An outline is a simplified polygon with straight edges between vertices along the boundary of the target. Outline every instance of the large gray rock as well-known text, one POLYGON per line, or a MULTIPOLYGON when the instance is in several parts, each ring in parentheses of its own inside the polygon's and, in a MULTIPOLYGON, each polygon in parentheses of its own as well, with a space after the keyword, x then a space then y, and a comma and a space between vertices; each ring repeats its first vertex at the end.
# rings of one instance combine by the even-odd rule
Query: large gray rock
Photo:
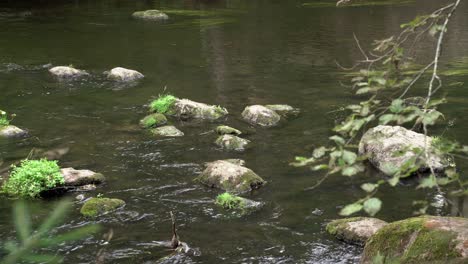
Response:
POLYGON ((299 114, 300 110, 289 105, 281 104, 275 104, 273 105, 265 105, 265 107, 276 112, 282 116, 286 116, 284 117, 290 116, 294 116, 299 114))
POLYGON ((125 206, 125 202, 123 200, 114 198, 91 198, 85 202, 80 210, 81 214, 87 217, 95 217, 109 213, 114 211, 124 206, 125 206))
POLYGON ((147 10, 145 11, 137 11, 132 14, 132 17, 139 19, 151 21, 164 21, 168 19, 169 19, 168 15, 158 10, 147 10))
POLYGON ((468 218, 432 216, 421 216, 407 219, 391 223, 378 230, 367 242, 361 259, 361 263, 374 263, 377 257, 383 259, 383 263, 468 263, 468 218))
POLYGON ((239 130, 229 126, 223 125, 221 125, 216 128, 216 132, 220 135, 224 135, 228 134, 237 135, 237 136, 242 134, 243 133, 239 130))
POLYGON ((108 72, 104 73, 107 74, 107 78, 108 78, 115 81, 125 82, 129 82, 138 80, 144 78, 144 75, 137 71, 120 67, 117 67, 112 69, 108 72))
POLYGON ((0 138, 15 138, 24 137, 28 135, 28 132, 17 127, 12 125, 10 125, 6 126, 0 127, 0 138))
POLYGON ((170 114, 174 115, 183 119, 192 119, 190 118, 209 120, 215 120, 225 116, 229 113, 225 108, 218 106, 213 105, 209 105, 202 103, 196 102, 186 99, 177 99, 170 109, 170 114))
POLYGON ((251 106, 247 106, 242 113, 242 116, 244 120, 251 124, 265 127, 269 127, 277 125, 281 118, 279 114, 272 110, 260 105, 253 105, 251 106))
POLYGON ((184 133, 173 126, 161 126, 163 127, 159 127, 152 129, 151 130, 152 133, 157 136, 168 137, 177 137, 184 136, 184 133))
POLYGON ((387 222, 381 220, 376 218, 362 217, 355 217, 351 218, 340 219, 334 220, 327 224, 326 228, 327 232, 336 237, 337 239, 342 240, 348 243, 355 244, 362 246, 366 243, 367 240, 381 228, 388 224, 387 222))
POLYGON ((251 170, 243 166, 239 165, 238 160, 219 160, 217 161, 206 163, 206 169, 194 180, 212 188, 218 188, 236 194, 248 192, 259 188, 267 182, 251 170))
POLYGON ((91 184, 97 184, 101 183, 105 181, 105 177, 101 173, 97 173, 90 170, 77 170, 73 168, 62 168, 60 171, 63 176, 65 180, 64 186, 81 186, 91 184))
POLYGON ((64 66, 57 66, 50 69, 49 70, 50 73, 56 77, 60 78, 61 79, 72 79, 84 77, 90 75, 86 71, 73 68, 74 67, 64 66))
POLYGON ((224 149, 231 151, 241 151, 245 150, 247 146, 250 142, 250 140, 245 139, 232 135, 221 135, 223 136, 219 136, 215 143, 215 144, 224 149))
POLYGON ((367 157, 371 164, 387 175, 392 176, 408 161, 417 157, 424 158, 424 156, 419 157, 412 149, 419 149, 423 150, 427 145, 429 152, 429 159, 418 169, 422 172, 427 171, 431 167, 437 172, 442 172, 448 165, 448 161, 444 158, 434 152, 431 146, 432 138, 423 134, 414 132, 399 126, 388 126, 380 125, 367 131, 363 136, 359 144, 359 154, 367 157))

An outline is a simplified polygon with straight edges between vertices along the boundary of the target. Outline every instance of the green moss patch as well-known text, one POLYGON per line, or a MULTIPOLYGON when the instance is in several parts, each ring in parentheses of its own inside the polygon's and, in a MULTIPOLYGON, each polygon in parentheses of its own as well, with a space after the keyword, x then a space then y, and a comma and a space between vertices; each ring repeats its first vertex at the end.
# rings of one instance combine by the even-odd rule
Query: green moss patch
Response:
POLYGON ((160 126, 167 124, 167 118, 162 114, 158 113, 154 113, 147 116, 140 120, 140 126, 144 128, 150 128, 160 126))
POLYGON ((9 126, 10 122, 8 118, 7 113, 4 111, 0 110, 0 128, 3 127, 9 126))
POLYGON ((94 217, 111 212, 125 205, 124 201, 120 199, 102 198, 92 198, 85 202, 80 211, 81 214, 88 217, 94 217))
POLYGON ((163 114, 167 113, 170 114, 171 107, 173 106, 177 99, 177 98, 171 95, 161 95, 163 96, 159 96, 159 98, 151 102, 150 107, 151 112, 155 112, 163 114))
POLYGON ((225 192, 225 193, 218 195, 215 202, 218 205, 226 209, 237 209, 241 210, 245 208, 245 204, 244 199, 238 196, 225 192))
POLYGON ((22 197, 38 197, 42 191, 48 190, 60 185, 64 184, 64 177, 60 172, 60 168, 57 163, 57 161, 49 161, 45 159, 39 160, 23 160, 19 166, 12 166, 12 170, 9 178, 2 187, 2 191, 10 195, 22 197))

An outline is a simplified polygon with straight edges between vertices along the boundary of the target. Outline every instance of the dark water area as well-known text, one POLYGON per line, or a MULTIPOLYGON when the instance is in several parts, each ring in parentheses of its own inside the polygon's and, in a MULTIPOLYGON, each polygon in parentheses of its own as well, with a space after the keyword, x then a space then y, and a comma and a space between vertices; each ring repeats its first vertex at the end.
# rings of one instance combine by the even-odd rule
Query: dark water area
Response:
MULTIPOLYGON (((153 241, 168 240, 171 236, 169 211, 173 211, 178 220, 181 239, 200 251, 200 255, 177 259, 166 263, 358 263, 361 249, 335 240, 325 233, 324 227, 329 220, 337 218, 340 207, 363 196, 360 184, 382 177, 372 169, 352 178, 333 176, 313 191, 303 191, 322 177, 324 173, 288 166, 295 156, 310 154, 314 147, 326 143, 332 126, 342 114, 334 110, 361 99, 339 83, 347 79, 334 62, 349 66, 361 56, 353 39, 354 32, 365 49, 370 48, 373 40, 387 37, 399 31, 399 25, 439 7, 444 1, 419 1, 401 4, 339 8, 304 5, 315 1, 129 1, 77 1, 4 1, 0 3, 0 109, 16 114, 13 124, 28 130, 34 137, 26 140, 0 141, 0 159, 7 163, 26 157, 32 148, 70 148, 70 152, 59 161, 61 166, 89 169, 106 174, 107 183, 85 196, 103 195, 123 199, 127 204, 124 209, 97 219, 106 231, 113 228, 114 238, 105 244, 100 235, 90 236, 85 240, 65 245, 59 249, 69 263, 95 263, 97 251, 104 249, 105 263, 154 263, 171 252, 153 245, 153 241), (219 192, 192 182, 203 169, 203 163, 223 158, 242 158, 247 166, 268 181, 267 185, 245 197, 266 203, 262 210, 240 218, 229 215, 214 204, 214 199, 219 192), (138 122, 147 112, 146 103, 165 91, 182 98, 225 106, 231 114, 221 122, 171 122, 186 134, 181 138, 158 139, 139 129, 138 122), (252 127, 241 120, 240 113, 246 105, 284 103, 301 109, 301 115, 275 128, 265 129, 252 127), (248 132, 246 136, 255 145, 243 153, 224 152, 213 144, 216 136, 213 130, 220 123, 227 124, 248 132), (167 23, 151 23, 133 20, 130 16, 135 10, 162 9, 212 10, 216 14, 210 17, 173 15, 167 23), (117 85, 104 79, 102 72, 118 66, 138 70, 147 77, 134 86, 117 85), (91 73, 91 79, 75 82, 57 82, 46 70, 51 65, 71 65, 91 73)), ((457 210, 442 205, 448 194, 431 191, 414 191, 414 184, 395 189, 384 189, 377 195, 385 203, 378 217, 389 222, 413 215, 412 200, 427 199, 435 204, 428 209, 430 214, 451 215, 457 210)), ((451 125, 447 127, 436 127, 435 131, 467 144, 468 104, 467 75, 445 76, 447 97, 450 103, 442 109, 451 125)), ((464 0, 449 27, 442 65, 445 70, 455 64, 464 69, 468 69, 468 4, 464 0)), ((10 199, 0 197, 0 243, 15 237, 10 199)), ((58 232, 93 223, 78 213, 81 205, 78 201, 58 232)), ((54 208, 55 200, 29 201, 37 224, 54 208)), ((431 55, 429 48, 416 52, 421 59, 431 55)), ((461 172, 467 172, 466 161, 460 160, 457 165, 461 172)))

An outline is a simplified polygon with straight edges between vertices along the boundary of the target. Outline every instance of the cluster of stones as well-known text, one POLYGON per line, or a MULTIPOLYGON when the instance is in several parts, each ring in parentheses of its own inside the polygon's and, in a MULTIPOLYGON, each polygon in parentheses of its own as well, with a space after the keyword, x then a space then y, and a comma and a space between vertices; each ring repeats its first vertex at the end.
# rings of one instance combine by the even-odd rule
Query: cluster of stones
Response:
MULTIPOLYGON (((116 67, 112 69, 103 73, 107 79, 114 81, 123 82, 133 82, 144 78, 143 74, 135 70, 128 69, 121 67, 116 67)), ((59 80, 75 80, 85 78, 91 76, 88 72, 84 70, 77 69, 71 66, 57 66, 49 69, 50 74, 51 74, 59 80)))
POLYGON ((375 263, 376 259, 380 258, 380 263, 466 263, 468 259, 468 218, 433 216, 420 216, 390 223, 375 218, 361 217, 348 218, 331 221, 326 228, 329 233, 338 239, 348 243, 364 246, 364 251, 361 259, 361 263, 375 263))

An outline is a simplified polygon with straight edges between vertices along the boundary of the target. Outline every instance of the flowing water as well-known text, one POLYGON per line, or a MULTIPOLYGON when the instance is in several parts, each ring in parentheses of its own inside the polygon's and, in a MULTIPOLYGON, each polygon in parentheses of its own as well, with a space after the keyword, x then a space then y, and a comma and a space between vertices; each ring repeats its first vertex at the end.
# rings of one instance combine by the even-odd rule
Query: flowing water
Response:
MULTIPOLYGON (((70 152, 60 160, 60 166, 90 169, 107 175, 107 182, 86 196, 102 195, 124 199, 127 204, 124 209, 97 219, 104 231, 113 230, 113 238, 108 244, 98 235, 61 246, 60 253, 66 256, 66 263, 94 263, 100 249, 104 263, 151 263, 171 253, 154 242, 171 238, 170 210, 176 214, 180 238, 200 253, 172 259, 165 263, 358 263, 361 249, 335 240, 323 231, 327 221, 338 217, 339 208, 363 196, 360 184, 382 177, 371 170, 352 178, 333 176, 315 190, 307 191, 324 174, 287 165, 298 155, 309 155, 314 146, 326 143, 336 119, 343 116, 340 107, 359 100, 350 90, 339 83, 346 80, 335 62, 348 66, 362 57, 353 40, 353 32, 368 50, 372 41, 398 32, 400 24, 439 7, 443 1, 387 1, 379 5, 367 5, 337 9, 331 2, 306 0, 282 1, 207 0, 203 1, 157 1, 112 0, 78 1, 3 1, 0 6, 0 109, 17 114, 13 124, 29 130, 33 139, 0 141, 0 157, 7 164, 27 156, 32 148, 69 148, 70 152), (231 113, 222 123, 242 129, 255 146, 243 153, 222 152, 213 143, 216 138, 213 128, 219 123, 171 121, 186 134, 183 138, 157 139, 139 128, 138 121, 148 112, 144 104, 165 91, 180 97, 226 107, 231 113), (203 163, 223 158, 242 158, 247 165, 269 183, 246 197, 264 203, 262 210, 243 217, 232 216, 214 205, 214 198, 221 192, 198 185, 192 181, 203 169, 203 163), (240 113, 247 104, 286 103, 301 109, 301 115, 275 128, 265 129, 251 127, 241 120, 240 113), (105 81, 102 72, 118 66, 139 70, 147 77, 139 83, 127 86, 105 81), (58 82, 47 73, 48 66, 71 64, 92 74, 90 79, 76 82, 58 82), (155 8, 165 10, 204 10, 190 14, 173 14, 167 23, 154 23, 133 20, 129 15, 135 11, 155 8)), ((457 211, 442 204, 447 194, 430 191, 414 191, 414 184, 394 189, 383 189, 378 195, 385 203, 378 217, 390 221, 411 216, 414 209, 411 205, 413 199, 427 199, 435 204, 429 209, 429 213, 446 215, 457 211)), ((467 143, 467 107, 466 74, 446 76, 449 105, 442 108, 451 126, 436 128, 446 136, 467 143)), ((462 3, 448 33, 443 59, 445 67, 468 68, 468 3, 462 3)), ((15 237, 11 212, 12 201, 4 197, 0 199, 0 244, 15 237)), ((29 201, 35 223, 39 223, 54 207, 56 200, 29 201)), ((78 202, 57 233, 95 222, 79 215, 78 202)), ((420 59, 431 55, 428 50, 419 51, 420 59)), ((458 165, 463 172, 467 167, 462 160, 458 165)))

